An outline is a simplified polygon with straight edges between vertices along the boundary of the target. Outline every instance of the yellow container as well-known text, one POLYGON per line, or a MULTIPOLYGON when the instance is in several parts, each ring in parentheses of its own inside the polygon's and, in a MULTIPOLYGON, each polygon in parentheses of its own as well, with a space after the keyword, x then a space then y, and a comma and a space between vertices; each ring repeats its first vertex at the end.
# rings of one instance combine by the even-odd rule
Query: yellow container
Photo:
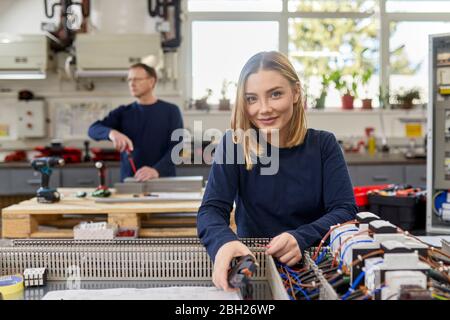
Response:
POLYGON ((422 124, 420 123, 406 123, 405 126, 406 137, 409 138, 421 138, 423 134, 422 133, 422 124))
POLYGON ((0 293, 3 299, 6 300, 14 300, 23 298, 24 287, 24 283, 23 278, 21 275, 14 275, 10 276, 1 276, 0 279, 0 293))
POLYGON ((372 135, 370 135, 368 139, 368 151, 369 155, 374 155, 376 152, 376 140, 374 136, 372 135))

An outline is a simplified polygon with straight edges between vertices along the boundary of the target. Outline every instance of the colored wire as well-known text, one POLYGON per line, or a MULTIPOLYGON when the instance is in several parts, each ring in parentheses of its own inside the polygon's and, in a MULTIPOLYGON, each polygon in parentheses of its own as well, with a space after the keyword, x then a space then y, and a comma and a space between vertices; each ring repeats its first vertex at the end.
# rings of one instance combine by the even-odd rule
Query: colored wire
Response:
MULTIPOLYGON (((344 250, 341 255, 340 258, 340 262, 338 268, 340 271, 342 268, 343 262, 345 255, 349 248, 355 244, 362 243, 371 243, 375 241, 371 240, 359 240, 357 241, 351 242, 344 250)), ((337 258, 337 255, 336 256, 337 258)))
POLYGON ((384 254, 384 251, 381 249, 377 249, 362 256, 357 259, 354 260, 350 265, 350 267, 354 267, 356 265, 360 263, 366 259, 370 257, 375 256, 379 254, 384 254))
MULTIPOLYGON (((358 276, 353 282, 352 285, 347 292, 342 298, 344 300, 354 291, 357 285, 361 282, 364 277, 366 273, 366 271, 362 271, 358 276)), ((383 262, 384 261, 379 261, 375 263, 374 263, 371 267, 367 272, 371 271, 375 266, 383 262)))
POLYGON ((355 220, 348 221, 344 223, 335 225, 336 226, 331 227, 325 235, 320 242, 318 247, 317 247, 315 252, 312 258, 314 260, 316 260, 319 253, 323 245, 330 235, 335 229, 344 225, 357 223, 358 222, 355 218, 355 220))
POLYGON ((450 300, 450 299, 444 297, 436 294, 434 293, 433 292, 432 297, 439 300, 450 300))
MULTIPOLYGON (((343 234, 354 231, 358 231, 360 229, 355 228, 351 228, 343 231, 337 234, 334 238, 330 239, 329 247, 331 248, 331 247, 335 240, 340 238, 343 234)), ((325 249, 317 259, 316 261, 315 259, 316 264, 318 264, 324 256, 328 253, 328 249, 325 249)))

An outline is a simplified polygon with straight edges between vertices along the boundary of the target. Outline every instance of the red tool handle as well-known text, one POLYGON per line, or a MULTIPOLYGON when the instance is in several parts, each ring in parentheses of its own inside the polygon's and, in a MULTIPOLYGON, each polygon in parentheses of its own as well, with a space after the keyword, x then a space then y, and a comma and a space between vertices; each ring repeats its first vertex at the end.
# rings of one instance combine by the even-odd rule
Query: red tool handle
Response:
POLYGON ((134 174, 136 174, 136 167, 133 159, 131 153, 131 152, 127 147, 126 151, 128 156, 128 159, 129 161, 134 174))

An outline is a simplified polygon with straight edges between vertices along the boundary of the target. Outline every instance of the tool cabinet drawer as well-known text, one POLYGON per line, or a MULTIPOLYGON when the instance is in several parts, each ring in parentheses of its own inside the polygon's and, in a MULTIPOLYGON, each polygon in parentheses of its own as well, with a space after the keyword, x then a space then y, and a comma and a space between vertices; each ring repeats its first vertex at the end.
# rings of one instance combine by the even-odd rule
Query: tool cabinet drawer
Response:
POLYGON ((62 187, 75 187, 86 188, 95 187, 99 185, 98 169, 93 168, 64 168, 62 174, 62 187))
POLYGON ((0 170, 0 194, 11 194, 10 189, 11 179, 9 170, 0 170))
POLYGON ((405 179, 407 184, 410 184, 415 187, 426 187, 426 165, 409 165, 405 166, 405 174, 406 178, 405 179))
MULTIPOLYGON (((41 174, 33 169, 11 169, 10 172, 10 194, 35 194, 41 183, 41 174)), ((60 186, 60 177, 61 173, 59 169, 55 169, 52 173, 50 180, 50 187, 56 188, 60 186)))
POLYGON ((357 166, 357 174, 356 181, 357 185, 372 185, 390 183, 401 184, 405 183, 404 166, 402 165, 391 165, 387 166, 383 165, 367 165, 362 166, 357 166))

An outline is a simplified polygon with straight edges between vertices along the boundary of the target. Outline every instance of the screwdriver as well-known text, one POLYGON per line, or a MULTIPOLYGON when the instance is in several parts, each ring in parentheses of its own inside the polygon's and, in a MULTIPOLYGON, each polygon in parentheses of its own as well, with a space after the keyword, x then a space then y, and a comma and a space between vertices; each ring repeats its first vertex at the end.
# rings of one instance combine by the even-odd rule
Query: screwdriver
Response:
POLYGON ((131 152, 129 148, 128 147, 126 148, 127 156, 129 161, 134 174, 136 174, 136 168, 131 152))

